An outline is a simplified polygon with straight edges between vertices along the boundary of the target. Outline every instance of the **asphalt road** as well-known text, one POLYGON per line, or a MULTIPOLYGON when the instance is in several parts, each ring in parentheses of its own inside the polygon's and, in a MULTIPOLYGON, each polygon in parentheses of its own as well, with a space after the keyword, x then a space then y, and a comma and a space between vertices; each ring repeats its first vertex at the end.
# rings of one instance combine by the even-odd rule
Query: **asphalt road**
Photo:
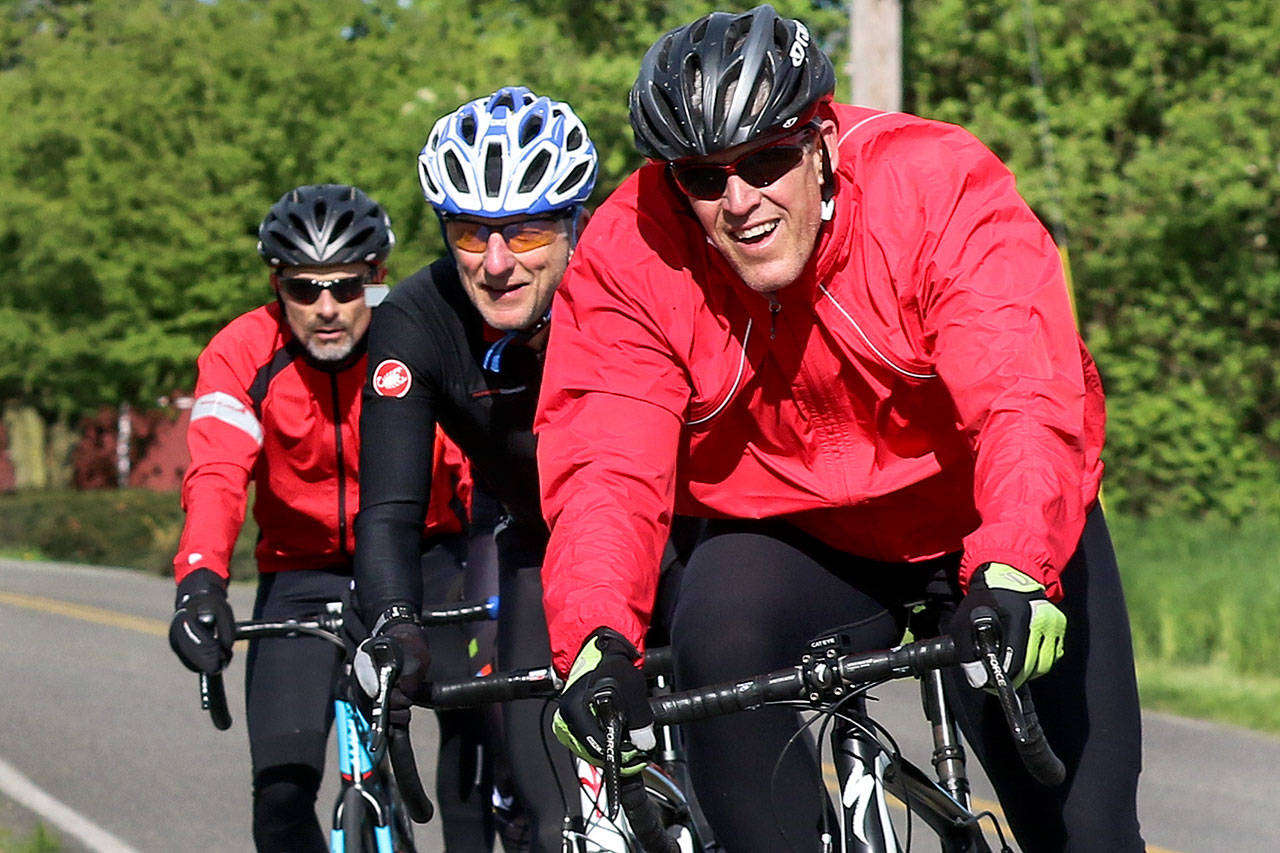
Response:
MULTIPOLYGON (((173 657, 164 638, 172 601, 172 582, 131 572, 0 559, 0 825, 23 832, 37 819, 58 831, 66 851, 250 851, 248 759, 240 692, 242 658, 234 661, 227 681, 235 723, 229 732, 217 732, 199 710, 196 681, 173 657)), ((1148 713, 1144 719, 1145 766, 1139 807, 1151 851, 1274 851, 1280 846, 1280 811, 1273 806, 1280 782, 1280 739, 1225 727, 1148 713)), ((414 736, 423 772, 430 777, 436 737, 430 713, 415 714, 414 736)), ((882 691, 882 719, 914 719, 914 687, 882 691)), ((442 851, 436 824, 418 828, 419 847, 426 853, 442 851)), ((904 735, 924 728, 905 724, 895 730, 910 757, 919 757, 926 748, 904 735)), ((324 826, 337 790, 331 772, 318 802, 324 826)), ((235 587, 232 600, 239 613, 248 614, 252 589, 235 587)), ((990 789, 977 777, 974 793, 989 802, 990 789)))

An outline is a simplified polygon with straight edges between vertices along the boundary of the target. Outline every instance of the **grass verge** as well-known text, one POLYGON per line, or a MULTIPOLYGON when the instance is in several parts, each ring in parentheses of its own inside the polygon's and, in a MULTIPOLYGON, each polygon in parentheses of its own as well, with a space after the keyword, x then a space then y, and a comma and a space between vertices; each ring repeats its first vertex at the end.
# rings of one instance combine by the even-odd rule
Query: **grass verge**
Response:
POLYGON ((63 849, 59 840, 46 829, 43 824, 37 824, 35 830, 29 834, 21 837, 15 837, 11 831, 0 827, 0 853, 58 853, 63 849))
POLYGON ((1144 709, 1224 723, 1280 735, 1280 678, 1267 676, 1243 675, 1212 665, 1176 665, 1165 662, 1139 659, 1137 668, 1141 701, 1144 709))

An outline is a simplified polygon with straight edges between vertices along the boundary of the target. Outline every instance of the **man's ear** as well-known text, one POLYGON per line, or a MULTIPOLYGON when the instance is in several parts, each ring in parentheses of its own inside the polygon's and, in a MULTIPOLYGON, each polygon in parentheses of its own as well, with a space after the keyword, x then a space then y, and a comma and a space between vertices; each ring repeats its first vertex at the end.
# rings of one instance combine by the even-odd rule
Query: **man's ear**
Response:
POLYGON ((823 119, 818 132, 818 141, 824 148, 826 160, 829 165, 829 172, 834 173, 839 167, 838 130, 835 122, 830 119, 823 119))
POLYGON ((570 225, 570 237, 569 254, 571 258, 580 237, 591 217, 590 211, 584 206, 580 210, 573 218, 570 225))

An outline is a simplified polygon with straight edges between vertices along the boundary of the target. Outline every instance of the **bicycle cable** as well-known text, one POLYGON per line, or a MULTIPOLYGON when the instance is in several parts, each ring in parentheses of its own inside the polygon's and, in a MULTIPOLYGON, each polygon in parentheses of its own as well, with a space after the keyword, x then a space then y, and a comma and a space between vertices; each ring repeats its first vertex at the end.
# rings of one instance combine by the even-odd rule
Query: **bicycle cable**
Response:
MULTIPOLYGON (((548 712, 553 704, 551 699, 545 699, 539 715, 539 731, 541 745, 561 802, 563 818, 562 823, 562 831, 567 835, 580 835, 578 828, 574 826, 574 819, 570 811, 567 795, 555 765, 547 734, 551 727, 549 723, 548 712)), ((575 778, 577 773, 575 768, 575 778)))

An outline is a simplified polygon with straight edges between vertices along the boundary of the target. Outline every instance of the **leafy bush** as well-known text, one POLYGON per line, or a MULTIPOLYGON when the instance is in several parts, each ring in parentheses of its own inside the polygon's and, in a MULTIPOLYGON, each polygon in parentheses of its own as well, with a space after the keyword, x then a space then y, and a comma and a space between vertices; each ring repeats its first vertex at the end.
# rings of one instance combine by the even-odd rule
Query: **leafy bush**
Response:
MULTIPOLYGON (((127 567, 162 574, 170 573, 184 519, 177 494, 142 490, 49 490, 0 495, 0 548, 15 556, 127 567)), ((249 577, 256 571, 251 553, 258 531, 250 518, 237 543, 232 564, 233 577, 249 577)))

